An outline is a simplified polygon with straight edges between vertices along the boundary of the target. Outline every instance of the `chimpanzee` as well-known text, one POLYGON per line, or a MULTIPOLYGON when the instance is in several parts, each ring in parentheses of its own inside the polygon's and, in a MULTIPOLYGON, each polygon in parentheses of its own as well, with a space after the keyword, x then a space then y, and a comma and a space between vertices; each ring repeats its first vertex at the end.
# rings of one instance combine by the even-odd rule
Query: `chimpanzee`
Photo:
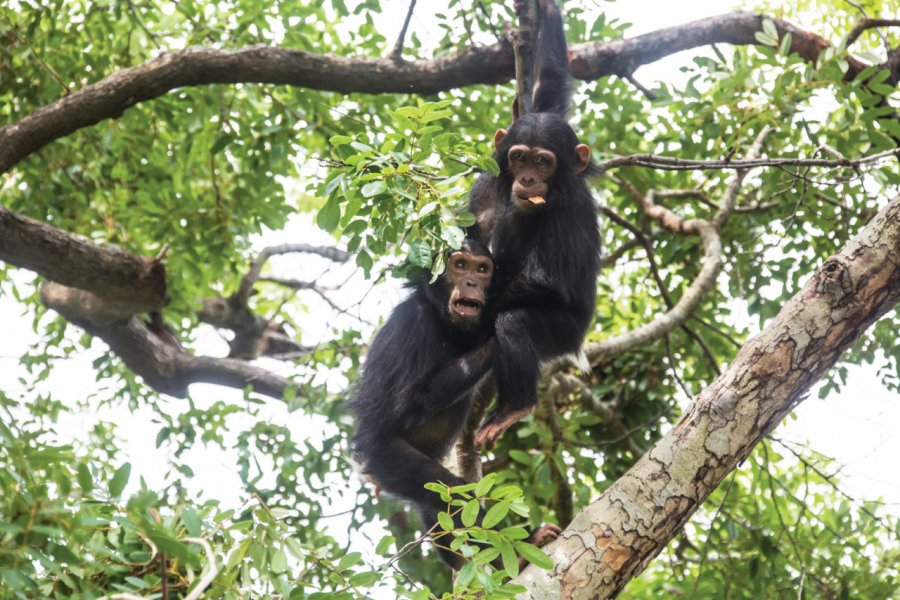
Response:
MULTIPOLYGON (((357 432, 354 438, 354 457, 368 475, 385 491, 412 502, 421 512, 426 532, 437 523, 437 514, 446 508, 439 495, 424 488, 425 483, 439 481, 452 487, 466 483, 440 463, 460 434, 471 408, 472 389, 490 368, 494 344, 492 327, 485 305, 494 270, 489 250, 476 240, 466 240, 462 247, 450 256, 446 272, 435 283, 428 283, 427 275, 414 284, 412 294, 395 309, 372 343, 351 404, 356 416, 357 432)), ((532 535, 531 541, 538 544, 556 537, 560 530, 554 526, 543 526, 532 535)), ((438 548, 441 557, 454 569, 461 568, 463 560, 448 549, 438 548)))
MULTIPOLYGON (((588 146, 581 144, 564 118, 569 103, 567 50, 559 8, 553 0, 539 0, 532 101, 534 111, 514 120, 509 130, 498 130, 494 136, 495 159, 501 169, 499 175, 481 174, 473 188, 469 205, 477 220, 468 233, 491 247, 498 274, 492 288, 491 307, 496 314, 493 371, 498 390, 497 406, 478 431, 475 442, 492 446, 504 430, 531 412, 537 401, 537 382, 541 361, 578 351, 594 313, 600 243, 595 204, 584 178, 594 171, 588 146)), ((523 2, 516 2, 516 9, 521 10, 523 2)))

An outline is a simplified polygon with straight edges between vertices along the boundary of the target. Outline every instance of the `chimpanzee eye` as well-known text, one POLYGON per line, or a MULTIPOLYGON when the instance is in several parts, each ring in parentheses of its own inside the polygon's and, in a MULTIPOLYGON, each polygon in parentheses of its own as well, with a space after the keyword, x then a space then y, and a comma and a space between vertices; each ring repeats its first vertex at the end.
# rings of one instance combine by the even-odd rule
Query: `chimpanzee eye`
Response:
POLYGON ((544 156, 538 156, 535 161, 535 163, 539 166, 545 166, 549 164, 549 160, 544 156))
POLYGON ((454 265, 456 269, 465 270, 466 266, 466 265, 465 261, 461 260, 457 260, 454 265))
POLYGON ((487 265, 481 264, 480 266, 479 264, 478 271, 480 273, 486 273, 488 270, 487 265))
POLYGON ((517 151, 513 153, 512 158, 517 161, 523 161, 525 158, 525 153, 522 151, 517 151))

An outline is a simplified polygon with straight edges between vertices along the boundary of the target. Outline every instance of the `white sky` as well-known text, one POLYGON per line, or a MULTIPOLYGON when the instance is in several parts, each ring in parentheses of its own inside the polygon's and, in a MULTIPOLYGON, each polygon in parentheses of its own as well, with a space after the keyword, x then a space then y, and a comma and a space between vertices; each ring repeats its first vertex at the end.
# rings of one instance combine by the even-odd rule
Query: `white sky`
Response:
MULTIPOLYGON (((900 399, 878 383, 874 367, 850 367, 848 383, 843 392, 818 401, 815 389, 796 413, 797 418, 779 428, 774 435, 783 439, 805 443, 843 464, 843 488, 858 500, 882 497, 891 503, 894 514, 900 514, 900 472, 895 465, 900 454, 900 438, 894 432, 900 420, 900 399)), ((168 468, 155 443, 158 426, 146 424, 153 414, 146 409, 132 415, 126 409, 104 407, 95 414, 69 416, 59 429, 76 434, 97 418, 119 423, 126 458, 133 463, 132 482, 143 476, 151 487, 161 482, 168 468)), ((662 0, 598 2, 596 6, 619 18, 634 23, 633 35, 727 11, 727 4, 711 1, 690 1, 678 3, 662 0)), ((6 391, 23 370, 17 362, 36 338, 31 331, 31 314, 22 314, 22 307, 6 295, 0 298, 0 367, 6 391)), ((198 474, 187 486, 206 497, 233 498, 239 485, 233 458, 197 445, 186 458, 198 474)), ((62 362, 45 385, 57 400, 72 401, 88 396, 96 386, 91 361, 103 350, 97 341, 91 351, 62 362)), ((290 423, 297 437, 320 435, 327 423, 299 412, 289 414, 280 401, 270 401, 264 408, 272 422, 290 423)), ((259 246, 300 239, 312 243, 332 243, 330 237, 314 228, 304 218, 287 230, 261 239, 259 246)), ((637 77, 646 86, 652 88, 656 80, 675 81, 686 56, 675 56, 638 70, 637 77)), ((304 336, 305 344, 326 333, 338 321, 322 317, 328 307, 309 295, 311 310, 304 336)), ((385 314, 402 296, 394 287, 378 291, 367 298, 362 310, 372 321, 385 314)), ((289 259, 285 258, 273 263, 280 273, 302 278, 304 273, 317 276, 323 263, 306 257, 289 259)), ((241 392, 212 386, 194 386, 191 393, 199 407, 220 399, 241 403, 241 392)), ((427 3, 419 3, 412 27, 423 37, 432 18, 426 11, 427 3)), ((212 332, 203 339, 204 351, 224 355, 227 348, 212 332)), ((405 14, 407 0, 385 0, 385 15, 405 14)), ((386 19, 386 39, 394 40, 401 18, 386 19)), ((354 303, 360 296, 338 298, 342 306, 354 303)), ((184 401, 171 401, 175 413, 185 410, 184 401)), ((19 282, 30 281, 30 274, 20 271, 14 279, 19 282)), ((339 501, 334 509, 339 510, 345 501, 339 501)), ((364 282, 355 289, 365 289, 364 282)))

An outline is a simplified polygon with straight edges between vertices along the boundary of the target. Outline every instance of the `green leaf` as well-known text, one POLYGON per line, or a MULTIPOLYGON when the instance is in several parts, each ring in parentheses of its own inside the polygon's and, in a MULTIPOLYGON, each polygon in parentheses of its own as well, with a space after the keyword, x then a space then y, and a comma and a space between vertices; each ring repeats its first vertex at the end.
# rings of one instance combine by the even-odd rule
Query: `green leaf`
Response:
POLYGON ((540 549, 530 544, 523 542, 515 541, 513 544, 517 552, 530 563, 543 569, 552 569, 554 565, 551 559, 540 549))
POLYGON ((113 476, 109 482, 109 493, 111 497, 118 498, 122 493, 129 479, 131 468, 131 464, 126 462, 116 470, 113 476))
POLYGON ((452 531, 455 527, 452 518, 445 512, 441 512, 437 514, 439 524, 442 530, 447 531, 452 531))
POLYGON ((364 197, 370 198, 387 191, 387 183, 383 180, 376 180, 378 181, 373 181, 366 184, 362 187, 361 192, 364 197))
POLYGON ((517 576, 519 571, 519 563, 518 558, 512 545, 508 540, 500 540, 499 547, 503 566, 509 576, 513 578, 517 576))
POLYGON ((336 194, 330 197, 319 211, 316 218, 316 222, 319 227, 325 231, 330 232, 334 230, 338 226, 340 219, 340 208, 336 194))
POLYGON ((770 36, 765 33, 761 32, 755 32, 754 36, 757 41, 766 46, 775 47, 778 43, 777 37, 770 36))
POLYGON ((340 560, 338 564, 340 570, 348 569, 353 566, 362 562, 362 554, 359 552, 352 552, 343 556, 340 560))
POLYGON ((497 478, 496 473, 489 473, 478 482, 474 490, 475 495, 479 497, 486 496, 493 486, 497 478))
POLYGON ((474 224, 476 221, 474 214, 466 210, 457 217, 457 222, 460 227, 468 227, 474 224))
POLYGON ((464 587, 468 586, 474 579, 476 571, 476 564, 472 562, 468 562, 459 571, 456 582, 457 586, 464 587))
POLYGON ((357 256, 356 260, 356 264, 363 269, 368 278, 373 265, 373 259, 365 250, 361 250, 357 256))
POLYGON ((780 54, 787 56, 789 55, 792 43, 792 34, 788 31, 783 37, 780 44, 779 49, 780 54))
POLYGON ((408 259, 410 263, 416 266, 424 268, 430 268, 432 264, 431 253, 431 249, 427 242, 423 240, 415 240, 409 245, 408 259))
POLYGON ((270 568, 273 573, 278 574, 283 573, 287 567, 287 557, 285 552, 279 548, 271 555, 270 562, 270 568))
POLYGON ((233 138, 229 135, 221 135, 216 141, 213 145, 210 150, 210 154, 214 156, 220 152, 232 142, 233 138))
POLYGON ((461 519, 464 526, 469 527, 474 526, 480 511, 480 505, 478 500, 474 499, 467 502, 461 513, 461 519))
POLYGON ((512 540, 523 540, 528 538, 529 534, 527 530, 523 527, 519 526, 515 526, 511 527, 508 527, 500 530, 499 533, 503 536, 512 540))
POLYGON ((188 534, 193 537, 198 537, 201 532, 201 527, 202 521, 198 513, 191 507, 185 507, 182 511, 182 517, 188 534))
POLYGON ((381 538, 375 549, 375 553, 379 555, 384 555, 389 552, 390 548, 395 544, 396 540, 393 535, 386 535, 381 538))
POLYGON ((483 520, 482 525, 484 527, 490 529, 496 525, 504 518, 505 518, 509 511, 511 506, 509 502, 496 502, 487 512, 483 520))
POLYGON ((369 571, 353 574, 349 579, 350 586, 361 587, 370 587, 381 579, 381 574, 377 572, 369 571))
POLYGON ((465 239, 465 232, 457 226, 448 226, 443 228, 441 235, 442 239, 447 242, 450 247, 454 249, 459 249, 465 239))
POLYGON ((509 452, 509 456, 515 461, 520 463, 524 465, 531 465, 534 461, 533 456, 523 451, 515 449, 511 449, 509 452))
POLYGON ((77 467, 77 480, 80 487, 85 493, 91 492, 93 488, 93 479, 88 465, 80 462, 77 467))

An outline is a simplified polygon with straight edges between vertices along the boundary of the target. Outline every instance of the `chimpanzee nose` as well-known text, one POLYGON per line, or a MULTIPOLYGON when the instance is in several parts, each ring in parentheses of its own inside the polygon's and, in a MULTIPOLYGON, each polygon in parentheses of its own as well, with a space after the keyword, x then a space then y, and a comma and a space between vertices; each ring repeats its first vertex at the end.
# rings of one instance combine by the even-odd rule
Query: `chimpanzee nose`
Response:
POLYGON ((521 178, 521 180, 522 184, 531 186, 534 182, 534 176, 524 175, 521 178))

